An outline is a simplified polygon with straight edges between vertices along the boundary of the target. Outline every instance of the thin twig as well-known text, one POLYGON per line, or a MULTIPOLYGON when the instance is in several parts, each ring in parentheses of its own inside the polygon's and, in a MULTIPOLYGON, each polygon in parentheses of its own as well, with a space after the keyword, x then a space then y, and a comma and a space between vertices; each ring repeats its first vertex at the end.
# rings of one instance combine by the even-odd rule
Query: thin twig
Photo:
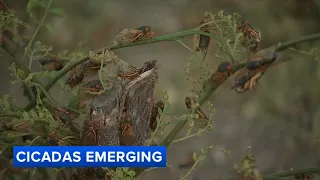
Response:
POLYGON ((193 50, 180 40, 175 40, 178 42, 187 49, 191 52, 195 52, 193 50))
MULTIPOLYGON (((3 54, 7 56, 10 60, 11 61, 18 67, 24 71, 27 75, 31 73, 29 70, 18 61, 16 59, 13 54, 10 53, 4 49, 0 47, 1 54, 3 54)), ((31 101, 35 100, 35 95, 31 87, 28 86, 24 84, 23 85, 26 91, 26 94, 29 100, 29 101, 33 102, 31 101)))
POLYGON ((286 177, 293 176, 297 174, 311 173, 320 173, 320 168, 309 168, 305 169, 302 169, 292 170, 276 173, 274 173, 266 176, 265 175, 263 179, 265 180, 269 180, 269 179, 277 177, 282 177, 280 178, 286 177))
MULTIPOLYGON (((43 16, 37 28, 33 34, 26 48, 25 49, 23 56, 21 60, 22 61, 23 61, 31 46, 40 29, 43 24, 46 17, 49 9, 51 5, 53 0, 49 0, 49 2, 47 6, 43 16)), ((32 59, 30 59, 29 64, 29 68, 31 71, 32 59)))

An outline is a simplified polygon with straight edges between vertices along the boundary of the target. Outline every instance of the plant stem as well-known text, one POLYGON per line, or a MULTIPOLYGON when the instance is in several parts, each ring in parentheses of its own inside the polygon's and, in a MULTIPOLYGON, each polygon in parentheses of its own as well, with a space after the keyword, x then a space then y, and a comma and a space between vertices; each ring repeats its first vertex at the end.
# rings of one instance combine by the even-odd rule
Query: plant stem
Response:
POLYGON ((276 173, 274 173, 263 177, 265 178, 262 179, 266 180, 273 179, 271 178, 282 177, 280 178, 284 177, 293 176, 297 174, 314 173, 318 173, 320 172, 320 168, 309 168, 305 169, 302 169, 292 170, 276 173))
POLYGON ((283 43, 278 44, 280 45, 275 49, 275 52, 280 52, 285 50, 295 45, 309 41, 313 41, 319 39, 320 39, 320 33, 315 33, 317 34, 313 34, 300 37, 296 39, 287 41, 283 43))
MULTIPOLYGON (((101 54, 103 51, 108 50, 114 50, 129 47, 146 44, 148 44, 166 41, 174 41, 179 38, 181 38, 188 35, 200 34, 204 35, 209 36, 213 39, 217 40, 218 41, 222 41, 222 39, 212 34, 205 32, 202 31, 196 28, 179 32, 161 36, 158 36, 151 39, 143 40, 130 43, 117 45, 107 46, 107 47, 96 50, 95 53, 101 54)), ((78 65, 90 59, 89 58, 88 56, 85 57, 76 61, 72 61, 65 66, 44 88, 45 88, 45 90, 49 91, 53 85, 73 68, 78 65)), ((36 99, 35 99, 29 103, 24 109, 24 110, 28 111, 33 108, 36 104, 36 99)))
MULTIPOLYGON (((53 0, 49 0, 49 2, 46 9, 44 14, 37 28, 33 34, 26 48, 25 49, 23 56, 21 60, 22 61, 23 61, 30 48, 32 44, 35 39, 35 38, 44 22, 45 19, 47 15, 49 9, 51 5, 53 0)), ((29 68, 31 71, 32 60, 31 58, 29 64, 29 68)))
MULTIPOLYGON (((1 53, 7 56, 10 60, 11 61, 15 64, 16 64, 16 66, 24 71, 27 75, 31 73, 28 69, 19 62, 16 59, 13 54, 12 54, 8 52, 2 48, 0 46, 0 49, 1 53)), ((35 100, 35 95, 31 87, 27 86, 28 85, 23 84, 23 86, 25 90, 27 96, 29 100, 29 101, 33 102, 31 101, 35 100)))

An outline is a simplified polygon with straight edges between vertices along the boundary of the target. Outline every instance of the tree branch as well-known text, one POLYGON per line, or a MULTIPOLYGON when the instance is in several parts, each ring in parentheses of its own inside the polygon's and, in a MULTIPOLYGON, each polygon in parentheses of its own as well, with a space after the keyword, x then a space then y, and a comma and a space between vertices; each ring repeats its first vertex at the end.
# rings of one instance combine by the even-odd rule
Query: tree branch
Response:
POLYGON ((279 43, 279 44, 275 50, 275 52, 280 52, 285 50, 289 48, 298 44, 303 43, 309 41, 313 41, 319 39, 320 39, 320 33, 315 33, 317 34, 313 34, 300 37, 296 39, 287 41, 283 43, 279 43))
MULTIPOLYGON (((200 34, 204 35, 209 36, 213 39, 217 40, 218 41, 222 41, 224 40, 212 34, 205 32, 202 31, 196 28, 179 32, 161 36, 158 36, 151 39, 138 41, 130 43, 118 45, 114 45, 99 49, 94 52, 100 55, 103 51, 108 50, 114 50, 129 47, 141 45, 154 43, 166 41, 174 41, 177 39, 182 38, 189 35, 200 34)), ((78 65, 90 59, 89 58, 88 56, 85 57, 76 61, 72 61, 65 66, 45 87, 45 90, 49 91, 53 85, 73 68, 78 65)), ((34 100, 28 104, 24 109, 28 111, 33 108, 36 104, 36 100, 34 100)), ((43 97, 43 95, 40 96, 43 97)))
POLYGON ((262 179, 266 180, 270 180, 274 178, 281 178, 286 177, 293 176, 297 174, 306 174, 311 173, 309 174, 316 173, 320 173, 320 168, 308 168, 306 169, 302 169, 292 170, 276 173, 274 173, 263 177, 265 178, 262 179))

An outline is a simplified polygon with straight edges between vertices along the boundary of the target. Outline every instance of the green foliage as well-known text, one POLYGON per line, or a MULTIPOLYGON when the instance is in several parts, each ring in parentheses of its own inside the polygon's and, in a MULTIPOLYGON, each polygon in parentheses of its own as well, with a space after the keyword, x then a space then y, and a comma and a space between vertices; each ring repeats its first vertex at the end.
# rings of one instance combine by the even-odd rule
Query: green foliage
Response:
MULTIPOLYGON (((37 21, 39 20, 39 16, 37 16, 37 10, 42 9, 46 9, 50 1, 51 0, 29 0, 28 4, 27 5, 27 9, 26 9, 29 15, 32 20, 37 21)), ((57 16, 61 16, 61 17, 65 15, 64 10, 60 8, 51 7, 47 10, 51 13, 57 16)))
POLYGON ((241 180, 242 179, 263 180, 262 179, 260 175, 259 170, 256 168, 255 159, 251 153, 251 149, 249 146, 248 150, 247 155, 242 159, 240 164, 236 164, 234 167, 237 172, 238 176, 237 179, 241 180))
POLYGON ((215 147, 215 146, 212 145, 206 148, 201 148, 201 150, 198 156, 197 153, 193 153, 192 157, 193 161, 193 165, 189 170, 187 173, 181 175, 179 179, 180 180, 186 180, 190 174, 194 171, 197 165, 206 158, 207 155, 210 151, 215 150, 221 151, 227 154, 229 154, 229 151, 228 151, 221 149, 215 147))
POLYGON ((163 111, 159 108, 158 107, 159 116, 157 118, 157 126, 154 132, 153 131, 151 137, 148 141, 147 144, 150 145, 157 144, 155 142, 157 138, 161 138, 163 134, 164 129, 171 123, 169 122, 164 120, 165 115, 168 114, 168 110, 170 109, 169 97, 167 93, 167 92, 164 91, 162 94, 162 100, 164 104, 164 108, 163 111))
MULTIPOLYGON (((239 31, 238 27, 239 25, 241 16, 237 13, 233 13, 232 15, 225 15, 223 11, 221 11, 216 14, 212 14, 211 12, 205 12, 205 18, 206 22, 198 27, 206 26, 210 33, 219 38, 223 41, 214 41, 209 44, 209 48, 215 45, 214 50, 214 56, 217 61, 222 60, 224 61, 227 60, 234 62, 238 62, 243 59, 246 59, 248 52, 245 45, 244 40, 243 33, 239 31)), ((189 57, 185 66, 185 71, 187 76, 187 80, 190 80, 192 84, 192 88, 190 91, 197 94, 197 95, 201 95, 201 89, 202 85, 206 79, 208 79, 215 70, 213 67, 212 60, 207 58, 207 61, 201 62, 196 54, 198 52, 194 52, 191 57, 189 57), (201 74, 195 74, 191 71, 195 70, 198 72, 198 69, 201 69, 201 74)))
POLYGON ((116 170, 114 170, 116 171, 110 170, 108 174, 110 175, 111 179, 112 180, 133 180, 135 179, 135 175, 136 173, 132 170, 128 168, 116 168, 116 170))

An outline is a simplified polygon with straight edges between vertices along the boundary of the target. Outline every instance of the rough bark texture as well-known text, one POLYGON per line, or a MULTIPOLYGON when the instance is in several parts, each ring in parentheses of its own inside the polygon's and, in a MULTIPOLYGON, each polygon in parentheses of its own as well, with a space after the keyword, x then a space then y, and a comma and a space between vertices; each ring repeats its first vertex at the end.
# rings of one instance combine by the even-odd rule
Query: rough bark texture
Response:
MULTIPOLYGON (((104 93, 93 98, 90 107, 90 111, 84 123, 82 141, 84 145, 112 146, 123 145, 144 145, 147 139, 150 138, 151 132, 149 125, 149 121, 153 105, 153 96, 154 90, 158 77, 157 73, 155 69, 152 69, 143 73, 138 77, 132 80, 124 79, 115 82, 111 88, 106 90, 104 93)), ((101 168, 93 168, 89 169, 85 168, 79 168, 79 179, 90 179, 97 178, 102 170, 101 168)), ((107 178, 102 176, 101 178, 107 178)))
POLYGON ((115 146, 120 145, 120 139, 126 129, 121 128, 121 124, 128 123, 132 132, 135 141, 127 145, 143 145, 150 136, 151 132, 149 128, 149 117, 152 109, 153 97, 153 93, 155 86, 158 77, 156 71, 153 69, 142 74, 134 80, 128 82, 127 80, 116 82, 113 87, 107 90, 102 94, 93 98, 90 111, 84 125, 84 137, 83 141, 85 145, 115 146))

